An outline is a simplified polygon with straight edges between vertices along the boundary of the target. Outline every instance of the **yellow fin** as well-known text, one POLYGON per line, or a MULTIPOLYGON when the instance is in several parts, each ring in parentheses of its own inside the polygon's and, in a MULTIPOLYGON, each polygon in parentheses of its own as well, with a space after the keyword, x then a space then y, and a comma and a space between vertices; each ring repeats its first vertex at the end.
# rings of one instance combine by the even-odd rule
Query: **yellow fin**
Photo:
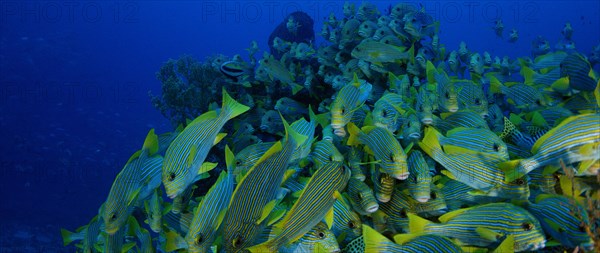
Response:
POLYGON ((481 227, 477 227, 475 230, 475 231, 480 237, 489 241, 495 242, 496 241, 502 236, 502 234, 495 232, 487 228, 481 227))
POLYGON ((273 249, 272 251, 267 243, 270 241, 266 241, 268 242, 262 243, 245 249, 253 253, 260 253, 269 252, 273 252, 273 249))
POLYGON ((247 106, 240 103, 239 103, 230 96, 227 92, 223 86, 222 91, 222 111, 226 111, 229 115, 228 119, 231 119, 249 110, 251 108, 247 106))
POLYGON ((213 145, 215 145, 219 143, 227 134, 228 133, 221 133, 217 134, 217 135, 213 143, 213 145))
POLYGON ((285 209, 281 209, 279 210, 273 211, 269 216, 267 226, 271 226, 272 225, 276 222, 280 220, 286 213, 286 211, 285 209))
POLYGON ((130 163, 132 161, 137 158, 139 158, 142 152, 142 150, 139 150, 135 152, 128 160, 126 164, 130 163))
POLYGON ((391 241, 384 236, 382 235, 374 229, 365 224, 363 224, 363 237, 365 245, 365 252, 372 252, 381 251, 381 246, 385 245, 383 244, 391 243, 391 241))
POLYGON ((225 208, 222 208, 224 209, 220 211, 216 219, 217 223, 215 228, 215 232, 219 228, 221 224, 224 219, 226 213, 228 209, 226 206, 225 208))
POLYGON ((177 233, 174 231, 170 231, 166 233, 166 240, 165 249, 167 252, 171 252, 184 248, 183 244, 187 246, 187 242, 177 233))
POLYGON ((333 224, 334 216, 334 209, 333 207, 326 213, 325 217, 325 221, 329 229, 331 229, 333 224))
POLYGON ((304 87, 295 83, 290 83, 291 88, 292 90, 292 94, 295 95, 301 90, 304 88, 304 87))
POLYGON ((419 233, 424 232, 425 227, 430 224, 434 223, 417 215, 412 213, 407 213, 407 214, 409 221, 409 232, 412 233, 419 233))
POLYGON ((556 80, 551 86, 552 89, 556 91, 563 92, 568 90, 569 88, 569 78, 570 77, 566 76, 556 80))
POLYGON ((600 80, 599 80, 595 89, 594 92, 593 92, 596 99, 597 106, 600 107, 600 80))
POLYGON ((358 139, 359 133, 360 135, 360 129, 353 123, 351 122, 347 124, 348 131, 350 135, 346 144, 352 146, 360 144, 360 142, 358 139))
POLYGON ((155 154, 158 150, 159 149, 158 142, 158 137, 155 133, 154 129, 151 129, 148 134, 145 140, 143 145, 143 149, 148 150, 148 154, 151 155, 155 154))
POLYGON ((498 247, 491 252, 493 253, 514 252, 515 252, 514 245, 515 245, 514 236, 513 234, 509 234, 511 235, 507 235, 506 237, 498 247))
POLYGON ((419 236, 419 234, 411 233, 407 234, 398 234, 393 237, 395 242, 396 243, 402 245, 410 241, 419 236))
POLYGON ((441 150, 441 147, 437 136, 440 134, 435 128, 431 127, 426 127, 424 131, 425 133, 423 139, 418 144, 421 149, 431 157, 434 158, 434 151, 437 150, 441 150))
POLYGON ((473 209, 471 208, 463 208, 450 212, 449 212, 439 217, 438 220, 443 223, 446 223, 453 218, 463 213, 468 210, 473 209))
POLYGON ((188 168, 192 166, 194 162, 197 152, 197 147, 196 145, 192 145, 190 149, 190 154, 189 152, 188 156, 186 160, 186 167, 188 167, 188 168))
POLYGON ((234 171, 233 165, 234 167, 235 163, 235 156, 227 144, 225 147, 225 158, 227 171, 231 172, 230 173, 234 171))
POLYGON ((543 127, 547 127, 548 125, 548 123, 547 122, 539 112, 534 112, 532 118, 532 122, 534 126, 543 127))
POLYGON ((256 225, 258 225, 262 223, 269 215, 274 208, 278 202, 278 201, 279 200, 275 199, 266 204, 262 211, 261 217, 256 221, 256 225))
POLYGON ((524 83, 527 84, 533 84, 534 82, 535 71, 528 67, 524 66, 521 69, 521 74, 524 78, 524 83))
POLYGON ((208 172, 214 169, 218 164, 219 163, 204 162, 200 167, 197 174, 200 175, 204 173, 208 172))
POLYGON ((217 116, 217 112, 213 110, 206 112, 203 114, 197 117, 192 121, 188 123, 188 126, 190 126, 207 120, 216 118, 217 116))

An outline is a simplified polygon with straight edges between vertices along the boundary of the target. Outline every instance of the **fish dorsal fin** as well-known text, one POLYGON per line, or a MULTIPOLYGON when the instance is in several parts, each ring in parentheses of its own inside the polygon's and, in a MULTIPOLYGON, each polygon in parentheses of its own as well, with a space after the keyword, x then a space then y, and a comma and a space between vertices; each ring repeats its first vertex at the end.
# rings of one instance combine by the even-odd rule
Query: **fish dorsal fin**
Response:
POLYGON ((562 128, 566 125, 581 118, 582 117, 589 116, 585 114, 580 114, 582 115, 572 116, 564 120, 558 125, 554 127, 538 139, 534 144, 531 150, 532 154, 536 154, 542 144, 545 143, 548 138, 554 137, 556 132, 562 130, 562 128))
POLYGON ((351 84, 357 88, 359 88, 361 84, 361 83, 357 76, 356 72, 354 72, 353 79, 351 83, 351 84))
POLYGON ((222 139, 226 137, 227 133, 221 133, 217 134, 217 135, 214 141, 213 142, 213 146, 219 143, 222 139))
POLYGON ((144 142, 143 147, 142 149, 147 150, 148 154, 151 155, 155 154, 158 150, 159 149, 158 144, 158 137, 155 133, 154 129, 151 129, 148 134, 144 142))
POLYGON ((432 84, 436 82, 435 78, 435 74, 437 74, 437 69, 436 71, 435 67, 431 61, 427 61, 426 70, 426 72, 428 84, 432 84))
POLYGON ((197 175, 201 175, 214 169, 218 164, 219 163, 204 162, 200 167, 198 170, 197 175))
POLYGON ((197 117, 191 122, 187 125, 189 126, 208 120, 212 119, 217 118, 218 115, 216 111, 212 110, 207 112, 197 117))
POLYGON ((135 152, 128 160, 126 164, 128 164, 137 158, 139 158, 142 153, 142 150, 139 150, 135 152))
POLYGON ((225 147, 225 155, 226 167, 227 171, 232 172, 234 171, 235 160, 235 156, 227 144, 225 147))
POLYGON ((325 223, 326 223, 328 228, 331 229, 333 225, 334 215, 334 209, 333 207, 329 209, 329 210, 326 214, 324 218, 325 218, 325 223))
POLYGON ((450 212, 449 212, 439 217, 439 221, 443 223, 447 223, 450 220, 458 216, 471 209, 473 208, 464 208, 462 209, 457 210, 450 212))
POLYGON ((274 199, 265 205, 262 211, 261 217, 257 220, 255 224, 258 225, 262 223, 269 215, 279 201, 276 199, 274 199))
POLYGON ((407 214, 409 221, 409 231, 412 233, 419 233, 423 232, 426 226, 434 223, 417 215, 413 213, 407 213, 407 214))
POLYGON ((402 245, 410 241, 419 236, 419 234, 411 233, 407 234, 398 234, 394 236, 394 240, 396 244, 398 244, 402 245))

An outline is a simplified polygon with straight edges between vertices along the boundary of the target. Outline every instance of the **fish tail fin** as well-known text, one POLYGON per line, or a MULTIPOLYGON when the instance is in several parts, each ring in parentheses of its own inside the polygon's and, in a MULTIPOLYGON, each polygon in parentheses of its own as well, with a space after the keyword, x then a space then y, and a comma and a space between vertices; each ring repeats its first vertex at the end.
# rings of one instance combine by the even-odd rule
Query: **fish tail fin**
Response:
POLYGON ((390 246, 393 245, 391 241, 381 234, 372 228, 367 225, 363 224, 363 234, 365 246, 365 252, 381 252, 390 251, 385 249, 390 246))
POLYGON ((281 113, 279 113, 283 123, 285 131, 285 138, 292 138, 295 142, 297 147, 303 144, 308 138, 308 136, 303 135, 294 130, 285 119, 281 113))
POLYGON ((435 155, 442 150, 441 144, 440 144, 438 136, 441 135, 435 128, 431 127, 427 127, 425 130, 425 134, 423 140, 418 143, 422 150, 430 156, 435 159, 435 155))
POLYGON ((269 241, 256 245, 252 246, 253 247, 245 248, 249 251, 253 253, 275 252, 272 248, 269 241))
POLYGON ((142 149, 147 151, 148 154, 151 155, 155 154, 158 150, 159 149, 158 142, 158 137, 155 133, 154 129, 151 129, 148 134, 144 142, 143 147, 142 149))
POLYGON ((240 103, 235 100, 228 94, 224 88, 223 87, 222 94, 223 98, 222 99, 222 110, 228 113, 229 115, 228 119, 231 119, 241 114, 242 114, 250 109, 251 108, 247 106, 240 103))
POLYGON ((290 82, 290 86, 292 90, 292 94, 295 95, 301 90, 304 88, 303 86, 292 82, 291 84, 290 82))
POLYGON ((230 173, 234 171, 233 167, 235 163, 235 156, 234 154, 228 146, 227 144, 225 147, 225 152, 226 170, 230 173))
POLYGON ((498 94, 502 93, 502 89, 503 85, 502 84, 495 76, 491 75, 488 76, 488 77, 490 81, 490 91, 493 93, 498 94))
POLYGON ((521 74, 524 78, 524 83, 529 85, 534 83, 534 81, 535 71, 528 67, 524 66, 521 69, 521 74))
POLYGON ((73 242, 74 241, 73 236, 73 232, 61 228, 61 234, 63 241, 63 245, 66 246, 73 242))
POLYGON ((350 122, 347 126, 348 127, 348 131, 350 135, 348 140, 346 144, 352 146, 360 144, 360 142, 358 139, 359 133, 360 135, 360 130, 354 123, 350 122))
POLYGON ((505 178, 504 181, 508 183, 508 182, 512 182, 517 179, 523 177, 526 173, 521 169, 521 165, 525 159, 514 159, 516 160, 512 160, 504 162, 498 164, 498 166, 504 173, 505 178))
POLYGON ((170 252, 185 248, 187 248, 187 243, 184 238, 183 238, 178 234, 174 231, 170 231, 166 234, 166 238, 165 251, 170 252))
POLYGON ((412 234, 424 232, 426 226, 434 223, 417 215, 412 213, 407 213, 407 214, 409 221, 409 232, 412 234))

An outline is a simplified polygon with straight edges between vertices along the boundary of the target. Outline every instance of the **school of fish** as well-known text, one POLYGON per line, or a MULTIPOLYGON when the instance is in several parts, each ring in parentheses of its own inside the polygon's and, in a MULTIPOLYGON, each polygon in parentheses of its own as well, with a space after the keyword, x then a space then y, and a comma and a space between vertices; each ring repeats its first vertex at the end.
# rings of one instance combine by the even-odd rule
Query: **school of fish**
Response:
MULTIPOLYGON (((78 252, 509 252, 540 251, 599 252, 600 228, 600 83, 600 44, 588 56, 577 51, 572 40, 573 28, 568 22, 561 31, 563 39, 554 49, 540 36, 532 42, 532 57, 515 58, 470 50, 465 42, 452 51, 440 43, 439 24, 423 8, 410 4, 396 4, 383 12, 367 1, 359 5, 345 2, 342 17, 332 14, 325 19, 320 35, 327 41, 322 45, 291 43, 277 37, 272 43, 282 56, 278 59, 266 51, 260 60, 254 58, 259 49, 255 41, 248 50, 250 62, 239 55, 229 58, 218 57, 208 65, 221 71, 227 84, 221 87, 221 100, 212 102, 205 112, 170 132, 158 135, 151 129, 140 150, 135 152, 116 177, 97 215, 75 231, 61 230, 65 246, 74 242, 78 252)), ((503 38, 504 24, 498 19, 490 27, 499 38, 503 38)), ((290 17, 286 27, 294 33, 301 24, 290 17)), ((518 39, 517 29, 512 29, 506 42, 515 43, 518 39)))

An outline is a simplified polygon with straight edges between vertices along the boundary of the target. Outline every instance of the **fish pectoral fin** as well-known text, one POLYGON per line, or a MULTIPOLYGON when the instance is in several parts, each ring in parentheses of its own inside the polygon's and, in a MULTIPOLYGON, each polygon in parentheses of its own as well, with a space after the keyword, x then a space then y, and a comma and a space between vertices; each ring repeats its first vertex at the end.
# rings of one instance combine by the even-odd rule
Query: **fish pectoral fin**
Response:
POLYGON ((217 223, 215 229, 215 233, 216 231, 220 226, 220 224, 221 224, 228 209, 226 206, 225 208, 222 208, 224 209, 220 211, 217 217, 217 223))
POLYGON ((190 151, 186 159, 186 165, 189 169, 190 166, 191 168, 193 164, 197 153, 197 147, 198 146, 194 145, 190 148, 190 151))
POLYGON ((279 201, 276 199, 273 200, 266 204, 262 211, 261 217, 257 220, 255 224, 258 225, 262 223, 269 215, 279 201))
POLYGON ((178 234, 174 231, 170 231, 166 233, 166 240, 165 249, 168 253, 169 252, 175 251, 179 249, 187 248, 187 243, 184 238, 183 238, 178 234))
POLYGON ((325 221, 329 229, 331 229, 333 224, 334 218, 334 209, 333 207, 326 213, 325 217, 325 221))
POLYGON ((127 205, 130 206, 134 200, 136 200, 138 196, 140 191, 141 191, 142 187, 138 187, 140 188, 135 189, 133 193, 132 192, 130 196, 129 194, 128 203, 127 205))
POLYGON ((221 133, 217 134, 217 135, 213 143, 213 146, 217 144, 225 137, 226 137, 227 133, 221 133))
POLYGON ((514 235, 507 235, 506 237, 498 247, 491 252, 494 253, 511 252, 515 252, 514 247, 515 246, 514 235))
POLYGON ((271 213, 268 218, 267 226, 271 226, 272 225, 278 221, 286 214, 286 210, 284 209, 280 209, 282 210, 278 210, 271 213))
POLYGON ((200 167, 198 170, 197 175, 201 175, 214 169, 218 164, 219 163, 204 162, 200 167))
POLYGON ((503 236, 503 234, 496 232, 487 228, 481 227, 477 227, 475 230, 478 235, 487 240, 494 242, 499 241, 497 240, 503 236))

